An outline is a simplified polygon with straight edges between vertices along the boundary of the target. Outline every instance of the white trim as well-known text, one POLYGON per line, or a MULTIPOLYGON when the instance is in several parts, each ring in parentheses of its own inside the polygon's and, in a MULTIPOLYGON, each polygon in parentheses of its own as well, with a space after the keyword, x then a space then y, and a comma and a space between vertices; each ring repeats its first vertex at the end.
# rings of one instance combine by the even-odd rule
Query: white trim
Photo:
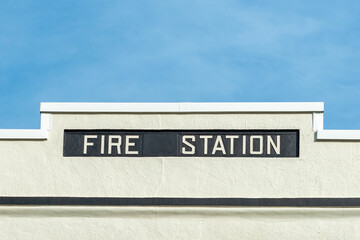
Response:
POLYGON ((152 113, 216 113, 239 112, 274 112, 279 113, 283 112, 298 113, 306 112, 313 113, 313 129, 316 133, 316 140, 349 140, 360 141, 360 130, 323 130, 324 114, 324 104, 321 102, 302 102, 294 103, 284 102, 282 103, 41 103, 41 129, 0 129, 0 139, 20 139, 46 140, 48 137, 48 132, 51 127, 51 113, 152 113))
POLYGON ((324 115, 325 114, 321 113, 314 112, 313 115, 313 129, 314 131, 321 130, 323 129, 324 115))
POLYGON ((41 129, 0 129, 0 139, 14 139, 14 140, 18 139, 22 139, 27 140, 25 139, 30 139, 37 140, 35 139, 42 140, 46 140, 48 136, 47 137, 47 132, 46 132, 41 129))
POLYGON ((51 118, 50 114, 41 113, 41 128, 39 129, 0 129, 0 140, 3 139, 24 140, 44 140, 48 139, 48 132, 50 129, 50 124, 51 118))
POLYGON ((51 114, 47 113, 41 113, 41 129, 47 131, 51 130, 50 129, 51 123, 51 114))
POLYGON ((229 112, 324 112, 324 104, 321 102, 303 102, 291 103, 287 102, 269 103, 228 103, 41 103, 41 112, 44 113, 117 113, 146 113, 150 112, 161 113, 181 112, 186 113, 207 113, 220 112, 224 113, 229 112))
POLYGON ((348 140, 346 141, 352 140, 356 141, 360 140, 360 130, 318 130, 316 133, 316 140, 348 140))
POLYGON ((324 130, 324 125, 323 127, 324 119, 324 114, 322 113, 318 113, 314 112, 313 115, 313 130, 316 132, 315 135, 317 141, 325 140, 332 141, 359 141, 360 139, 360 130, 324 130))

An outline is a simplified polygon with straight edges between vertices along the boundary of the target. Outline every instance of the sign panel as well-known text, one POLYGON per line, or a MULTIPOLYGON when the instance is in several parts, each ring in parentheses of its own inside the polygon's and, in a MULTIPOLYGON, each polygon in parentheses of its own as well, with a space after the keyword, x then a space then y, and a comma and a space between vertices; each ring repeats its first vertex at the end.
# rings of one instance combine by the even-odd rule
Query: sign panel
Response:
POLYGON ((63 156, 68 157, 80 156, 83 157, 169 157, 173 156, 182 157, 299 157, 299 130, 191 130, 64 130, 64 145, 63 156))

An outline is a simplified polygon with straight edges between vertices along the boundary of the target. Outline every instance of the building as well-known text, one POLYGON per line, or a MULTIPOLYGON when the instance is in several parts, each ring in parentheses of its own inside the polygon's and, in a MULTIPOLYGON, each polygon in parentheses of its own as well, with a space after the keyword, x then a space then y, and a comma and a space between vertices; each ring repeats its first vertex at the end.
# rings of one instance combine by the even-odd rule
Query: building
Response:
POLYGON ((360 239, 360 131, 323 130, 323 103, 41 103, 41 130, 0 130, 0 239, 360 239))

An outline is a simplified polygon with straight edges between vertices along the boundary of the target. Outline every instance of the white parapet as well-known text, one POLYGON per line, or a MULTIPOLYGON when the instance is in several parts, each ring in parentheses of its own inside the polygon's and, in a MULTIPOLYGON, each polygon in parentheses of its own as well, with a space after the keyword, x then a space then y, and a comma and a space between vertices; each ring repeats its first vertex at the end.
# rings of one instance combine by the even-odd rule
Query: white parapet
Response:
POLYGON ((51 114, 54 113, 180 113, 269 113, 313 113, 313 129, 316 134, 316 140, 360 140, 360 130, 323 130, 324 114, 324 102, 256 102, 246 103, 232 102, 194 103, 182 102, 184 103, 41 103, 40 111, 41 113, 41 129, 0 129, 0 139, 22 139, 26 140, 31 139, 46 140, 51 126, 51 114))
POLYGON ((284 102, 267 102, 245 103, 231 102, 221 103, 217 102, 211 103, 189 103, 183 102, 185 103, 41 103, 41 112, 44 113, 92 113, 137 113, 145 112, 147 113, 151 112, 166 113, 176 112, 181 113, 181 112, 202 113, 215 113, 220 112, 224 113, 229 112, 309 112, 324 112, 324 104, 321 102, 298 102, 294 103, 284 102))
POLYGON ((355 140, 360 140, 360 130, 318 130, 316 133, 316 139, 319 140, 348 140, 346 141, 355 140))
POLYGON ((51 120, 51 115, 47 113, 42 113, 41 116, 41 128, 39 129, 0 129, 0 139, 9 139, 18 140, 16 139, 23 140, 47 140, 48 136, 48 131, 50 130, 51 120))

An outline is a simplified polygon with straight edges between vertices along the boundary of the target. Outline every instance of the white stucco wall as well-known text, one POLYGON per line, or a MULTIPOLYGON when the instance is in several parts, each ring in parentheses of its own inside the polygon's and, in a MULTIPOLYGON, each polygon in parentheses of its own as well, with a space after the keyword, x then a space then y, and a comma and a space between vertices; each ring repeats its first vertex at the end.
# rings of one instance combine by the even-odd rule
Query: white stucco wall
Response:
POLYGON ((69 239, 117 239, 211 239, 215 240, 222 239, 285 239, 290 240, 317 239, 321 240, 346 239, 360 239, 360 209, 340 209, 308 208, 304 209, 288 208, 174 208, 166 207, 159 208, 119 207, 114 208, 106 207, 17 207, 0 207, 0 239, 22 239, 26 240, 41 239, 51 239, 56 240, 69 239))
MULTIPOLYGON (((290 113, 52 113, 50 130, 47 140, 0 140, 0 196, 56 196, 89 197, 259 197, 265 198, 298 197, 360 197, 360 141, 315 141, 315 133, 313 129, 313 114, 308 112, 290 113), (143 157, 105 157, 62 157, 64 129, 231 129, 235 130, 256 129, 266 130, 293 129, 300 129, 300 158, 273 158, 143 157)), ((33 239, 197 239, 231 239, 235 238, 260 239, 351 239, 360 238, 360 211, 356 208, 232 208, 186 207, 30 207, 0 206, 0 239, 33 239)))

